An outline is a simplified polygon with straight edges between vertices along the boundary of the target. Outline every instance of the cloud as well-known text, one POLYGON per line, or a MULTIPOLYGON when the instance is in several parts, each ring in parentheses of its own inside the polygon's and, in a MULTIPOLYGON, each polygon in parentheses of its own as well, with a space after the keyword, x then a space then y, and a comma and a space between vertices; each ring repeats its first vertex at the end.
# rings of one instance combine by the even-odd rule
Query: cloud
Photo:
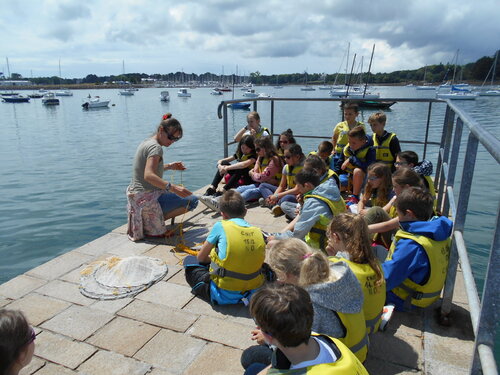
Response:
POLYGON ((91 12, 89 8, 85 5, 80 2, 76 2, 74 3, 63 3, 59 5, 55 12, 55 17, 61 20, 66 21, 75 20, 81 18, 91 18, 91 12))

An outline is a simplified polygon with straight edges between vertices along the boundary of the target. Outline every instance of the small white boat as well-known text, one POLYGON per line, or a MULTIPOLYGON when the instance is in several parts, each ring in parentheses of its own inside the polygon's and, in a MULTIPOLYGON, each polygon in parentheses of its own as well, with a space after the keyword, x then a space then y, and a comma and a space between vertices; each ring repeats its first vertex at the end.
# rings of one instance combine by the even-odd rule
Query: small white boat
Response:
POLYGON ((318 89, 321 90, 332 90, 332 87, 330 86, 319 86, 318 89))
POLYGON ((302 87, 301 90, 302 91, 315 91, 316 89, 310 86, 304 86, 306 87, 302 87))
POLYGON ((73 92, 69 90, 60 90, 55 92, 55 96, 73 96, 73 92))
POLYGON ((330 96, 335 97, 344 97, 354 99, 376 99, 380 98, 380 94, 376 93, 374 94, 368 91, 364 92, 364 88, 354 87, 353 87, 348 90, 345 88, 333 90, 330 91, 330 96))
POLYGON ((223 95, 223 92, 217 89, 212 89, 210 93, 212 95, 223 95))
POLYGON ((42 100, 42 104, 47 105, 59 105, 60 103, 59 99, 54 96, 56 95, 52 92, 48 92, 43 96, 42 100))
POLYGON ((161 91, 160 96, 160 101, 165 102, 169 101, 170 100, 169 91, 161 91))
POLYGON ((126 96, 132 96, 134 95, 134 91, 129 89, 123 89, 119 91, 119 95, 126 96))
POLYGON ((252 98, 256 98, 260 95, 257 93, 256 93, 254 89, 249 89, 244 93, 241 95, 244 97, 252 98))
POLYGON ((260 98, 270 98, 273 97, 269 94, 265 93, 261 93, 257 96, 260 98))
POLYGON ((416 86, 415 89, 418 90, 435 90, 438 88, 435 86, 427 85, 424 85, 420 86, 416 86))
POLYGON ((436 97, 440 99, 463 100, 476 100, 477 96, 478 96, 477 93, 465 92, 455 92, 451 91, 448 93, 438 93, 437 92, 436 97))
POLYGON ((110 100, 101 100, 99 96, 95 96, 94 98, 90 97, 84 99, 84 103, 82 105, 83 108, 87 109, 108 107, 110 100))
POLYGON ((274 89, 281 89, 284 87, 280 85, 276 85, 278 86, 273 86, 274 89))
POLYGON ((485 91, 479 91, 478 94, 480 96, 500 96, 500 90, 489 90, 485 91))
POLYGON ((187 88, 180 88, 178 92, 177 91, 177 96, 180 97, 191 97, 191 93, 189 93, 187 88))

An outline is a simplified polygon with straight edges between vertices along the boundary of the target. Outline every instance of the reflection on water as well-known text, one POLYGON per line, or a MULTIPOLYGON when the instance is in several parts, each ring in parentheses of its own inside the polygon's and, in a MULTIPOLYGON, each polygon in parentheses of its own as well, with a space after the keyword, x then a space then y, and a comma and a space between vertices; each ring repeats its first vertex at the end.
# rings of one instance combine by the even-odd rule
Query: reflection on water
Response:
MULTIPOLYGON (((178 98, 171 88, 171 102, 160 102, 159 96, 161 89, 142 89, 130 97, 118 95, 118 90, 75 90, 74 97, 61 97, 61 106, 47 107, 35 99, 24 105, 0 103, 0 194, 0 257, 0 283, 54 257, 94 239, 125 223, 126 219, 125 189, 129 182, 133 155, 139 143, 154 132, 163 114, 169 111, 182 122, 184 130, 184 138, 165 150, 165 161, 183 160, 188 168, 182 175, 183 183, 192 190, 200 188, 211 181, 217 160, 222 157, 222 120, 217 118, 217 107, 221 100, 232 98, 230 92, 219 98, 209 94, 210 89, 193 89, 191 98, 178 98), (110 107, 99 110, 81 110, 81 100, 89 94, 111 99, 110 107)), ((474 230, 467 233, 466 239, 473 252, 474 269, 480 274, 486 263, 483 255, 489 250, 483 245, 490 241, 498 195, 497 185, 499 181, 496 164, 482 150, 479 156, 467 225, 474 230)), ((337 103, 301 102, 281 102, 275 104, 275 133, 290 128, 298 135, 324 135, 329 139, 335 125, 341 118, 341 111, 337 103)), ((387 129, 396 131, 401 140, 422 139, 427 119, 427 103, 396 103, 388 114, 387 129)), ((483 97, 474 102, 460 103, 498 136, 499 105, 491 105, 497 98, 483 97)), ((267 87, 260 89, 276 97, 325 97, 327 92, 303 92, 297 87, 286 87, 280 90, 267 87)), ((430 94, 409 88, 380 87, 375 90, 385 97, 423 97, 430 94)), ((430 140, 440 142, 440 130, 444 115, 444 105, 433 105, 430 140)), ((230 137, 246 124, 247 111, 228 110, 230 137)), ((270 126, 270 103, 262 102, 259 107, 263 125, 270 126)), ((299 140, 305 152, 316 149, 320 140, 299 140)), ((429 147, 427 158, 436 161, 437 147, 429 147)), ((359 117, 365 121, 374 110, 364 110, 359 117)), ((404 146, 422 155, 422 147, 404 146)), ((173 180, 180 182, 180 173, 175 173, 173 180)), ((237 89, 234 97, 239 98, 243 92, 237 89)))

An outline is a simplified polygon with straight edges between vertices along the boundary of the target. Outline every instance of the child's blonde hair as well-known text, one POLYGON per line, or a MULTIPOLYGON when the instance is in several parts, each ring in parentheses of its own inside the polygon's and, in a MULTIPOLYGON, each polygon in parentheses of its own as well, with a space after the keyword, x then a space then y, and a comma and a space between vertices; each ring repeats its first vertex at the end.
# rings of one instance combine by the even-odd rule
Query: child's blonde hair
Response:
POLYGON ((291 275, 297 277, 299 286, 306 286, 323 282, 332 281, 332 275, 330 272, 330 263, 324 254, 309 247, 304 241, 294 238, 277 241, 268 252, 267 257, 267 262, 278 276, 291 275))
POLYGON ((332 220, 327 230, 327 234, 330 238, 334 234, 338 235, 350 257, 351 262, 362 264, 369 264, 377 276, 375 283, 376 287, 382 285, 384 278, 380 264, 372 250, 368 227, 364 218, 360 215, 356 215, 352 213, 341 213, 332 220))
POLYGON ((385 114, 386 113, 379 111, 381 112, 377 112, 371 115, 368 120, 369 123, 376 122, 380 123, 385 125, 387 118, 385 114))

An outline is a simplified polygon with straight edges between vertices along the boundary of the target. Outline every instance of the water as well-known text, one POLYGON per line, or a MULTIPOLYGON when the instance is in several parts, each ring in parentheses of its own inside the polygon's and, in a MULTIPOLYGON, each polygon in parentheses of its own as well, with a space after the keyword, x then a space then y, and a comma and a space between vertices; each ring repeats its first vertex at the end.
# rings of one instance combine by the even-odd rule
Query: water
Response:
MULTIPOLYGON (((216 161, 222 157, 222 120, 217 119, 216 108, 222 98, 231 98, 231 93, 215 96, 209 94, 210 89, 193 89, 191 98, 177 98, 175 89, 170 89, 171 102, 159 102, 160 89, 142 89, 130 97, 119 96, 117 90, 74 91, 74 97, 60 97, 61 105, 56 107, 44 107, 39 100, 18 104, 0 103, 0 258, 0 284, 61 254, 103 235, 126 222, 126 205, 125 190, 130 180, 132 159, 139 143, 154 132, 163 113, 172 112, 183 124, 184 138, 165 150, 165 162, 184 160, 188 170, 183 173, 167 174, 167 179, 182 182, 192 191, 209 183, 213 177, 216 161), (89 94, 111 99, 111 108, 86 111, 81 109, 81 99, 89 94)), ((482 282, 499 198, 497 186, 500 182, 497 164, 480 148, 468 221, 467 241, 478 280, 482 282)), ((275 104, 275 133, 290 128, 297 134, 331 135, 334 126, 342 117, 337 103, 313 103, 287 102, 275 104)), ((389 111, 387 129, 395 131, 401 140, 423 139, 428 104, 419 103, 398 103, 389 111)), ((474 102, 459 102, 498 138, 499 132, 497 124, 500 119, 499 98, 483 97, 474 102)), ((276 97, 326 97, 327 91, 302 92, 298 87, 286 87, 277 91, 271 87, 263 87, 256 90, 269 93, 276 97)), ((384 97, 427 97, 433 93, 402 87, 381 87, 374 89, 384 97)), ((439 142, 445 105, 434 105, 430 140, 439 142)), ((229 110, 230 137, 244 125, 247 112, 229 110)), ((270 103, 258 103, 263 125, 269 124, 270 103)), ((315 149, 320 140, 299 140, 305 152, 315 149)), ((430 147, 427 157, 436 163, 437 147, 430 147)), ((422 156, 423 148, 404 144, 402 149, 413 149, 422 156)), ((359 118, 366 121, 373 110, 362 112, 359 118)), ((235 97, 241 97, 242 90, 236 89, 235 97)))

